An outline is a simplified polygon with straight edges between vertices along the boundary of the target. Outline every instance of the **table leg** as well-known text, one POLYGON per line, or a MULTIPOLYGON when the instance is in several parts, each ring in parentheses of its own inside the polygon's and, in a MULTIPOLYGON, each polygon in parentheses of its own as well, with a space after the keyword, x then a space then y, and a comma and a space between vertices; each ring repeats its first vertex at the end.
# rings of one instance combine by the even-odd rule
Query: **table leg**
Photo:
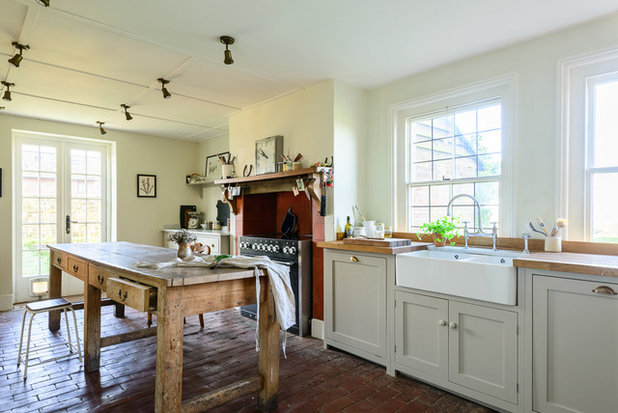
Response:
POLYGON ((156 371, 155 400, 155 412, 180 412, 182 405, 182 374, 183 352, 183 319, 181 298, 179 292, 168 288, 163 301, 160 296, 157 305, 165 311, 161 311, 157 318, 157 348, 156 371))
POLYGON ((101 290, 85 282, 84 295, 84 336, 85 372, 97 371, 99 369, 100 361, 101 331, 101 290))
POLYGON ((125 316, 125 304, 115 303, 115 312, 114 314, 116 318, 124 318, 125 316))
POLYGON ((259 344, 260 348, 258 358, 258 369, 259 373, 263 378, 263 387, 258 394, 258 409, 261 411, 274 411, 277 407, 277 398, 279 379, 279 333, 280 325, 275 319, 275 314, 273 297, 267 277, 262 277, 261 281, 259 325, 259 344))
MULTIPOLYGON (((61 294, 62 272, 59 268, 55 267, 50 259, 49 282, 49 298, 60 298, 61 294)), ((49 311, 48 318, 48 326, 49 330, 54 331, 59 330, 60 326, 60 310, 49 311)))

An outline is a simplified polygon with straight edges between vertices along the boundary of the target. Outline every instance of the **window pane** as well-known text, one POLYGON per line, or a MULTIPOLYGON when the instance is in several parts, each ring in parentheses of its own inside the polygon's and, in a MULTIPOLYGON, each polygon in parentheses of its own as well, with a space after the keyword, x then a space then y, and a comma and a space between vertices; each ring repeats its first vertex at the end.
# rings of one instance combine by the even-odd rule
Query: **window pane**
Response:
POLYGON ((464 225, 464 221, 468 221, 468 229, 472 232, 474 232, 474 226, 476 225, 474 220, 475 208, 472 206, 454 206, 452 212, 452 216, 458 218, 459 218, 460 226, 462 229, 464 225))
POLYGON ((87 227, 87 242, 91 243, 94 242, 101 242, 101 228, 100 224, 88 224, 87 227))
POLYGON ((462 112, 455 114, 455 124, 454 131, 455 135, 462 135, 476 132, 476 110, 470 110, 468 111, 462 112))
POLYGON ((101 152, 93 151, 87 151, 87 173, 90 175, 101 175, 101 152))
POLYGON ((31 249, 39 249, 39 225, 22 225, 22 248, 26 250, 31 249))
POLYGON ((438 161, 433 162, 433 180, 443 180, 443 178, 452 178, 453 174, 453 163, 451 159, 446 160, 438 161))
POLYGON ((430 191, 431 193, 431 206, 445 206, 448 204, 450 197, 450 185, 436 185, 431 187, 430 191))
POLYGON ((426 120, 422 121, 415 121, 413 124, 413 141, 416 142, 427 140, 429 140, 432 138, 431 133, 431 120, 426 120))
POLYGON ((618 162, 616 155, 618 152, 618 116, 616 116, 618 105, 618 81, 595 85, 595 123, 594 128, 595 132, 594 141, 594 166, 598 167, 617 166, 618 162))
POLYGON ((438 219, 446 216, 446 214, 447 210, 445 206, 443 207, 431 207, 430 210, 430 217, 431 221, 434 221, 438 219))
POLYGON ((38 223, 40 218, 39 217, 39 199, 25 198, 22 201, 22 223, 38 223))
MULTIPOLYGON (((453 196, 463 194, 474 195, 474 184, 471 183, 467 184, 453 184, 453 196)), ((455 201, 457 205, 472 205, 473 201, 469 198, 460 198, 455 201)))
POLYGON ((411 226, 415 226, 418 227, 424 223, 429 222, 429 207, 413 207, 411 215, 411 226))
POLYGON ((87 221, 92 223, 93 222, 101 222, 101 201, 99 200, 88 200, 87 203, 87 221))
POLYGON ((40 161, 39 154, 39 147, 32 145, 22 145, 22 170, 38 171, 40 166, 39 159, 40 161))
POLYGON ((618 215, 616 212, 616 200, 615 187, 618 180, 618 173, 605 173, 603 174, 593 174, 593 180, 592 209, 593 214, 591 239, 596 242, 609 242, 618 243, 618 215))
POLYGON ((86 242, 86 224, 72 224, 71 227, 71 242, 74 243, 82 243, 86 242))
POLYGON ((485 131, 501 128, 501 106, 498 104, 483 108, 478 110, 477 114, 478 118, 478 132, 485 131))
POLYGON ((419 182, 431 180, 431 170, 432 162, 427 162, 425 163, 413 164, 412 177, 413 181, 419 182))
POLYGON ((485 132, 479 133, 478 138, 478 150, 479 154, 486 153, 497 153, 501 152, 501 131, 497 131, 485 132))
POLYGON ((429 186, 423 186, 421 187, 415 187, 411 188, 411 197, 413 205, 418 206, 429 206, 429 186))
POLYGON ((477 176, 477 159, 476 155, 471 157, 457 158, 455 160, 455 178, 468 178, 477 176))
POLYGON ((482 226, 484 230, 489 230, 493 227, 492 222, 499 222, 499 208, 496 206, 481 206, 481 220, 482 226))
POLYGON ((39 270, 39 251, 23 251, 22 254, 22 274, 24 277, 31 276, 38 276, 40 271, 39 270))
POLYGON ((40 149, 40 158, 41 156, 40 169, 41 171, 50 172, 56 172, 56 148, 52 147, 48 147, 42 146, 40 149))
POLYGON ((41 222, 44 223, 50 223, 48 224, 56 223, 57 218, 56 213, 56 199, 40 199, 41 211, 41 222))
POLYGON ((434 119, 433 122, 433 139, 438 139, 448 137, 453 137, 453 119, 452 114, 448 116, 434 119))
POLYGON ((76 174, 86 174, 86 150, 81 150, 73 149, 69 152, 71 152, 71 173, 76 174))
POLYGON ((442 159, 448 159, 452 158, 453 152, 453 138, 443 138, 445 139, 433 140, 433 160, 442 159))
POLYGON ((479 155, 478 168, 478 176, 489 176, 500 175, 501 171, 501 154, 494 154, 492 155, 479 155))
POLYGON ((71 180, 71 191, 72 189, 71 197, 86 197, 86 177, 78 175, 72 175, 71 180))
POLYGON ((40 274, 38 275, 49 275, 49 267, 50 269, 49 260, 49 250, 43 250, 41 251, 40 252, 40 274))
POLYGON ((463 156, 476 155, 477 151, 476 144, 476 134, 467 134, 469 135, 458 136, 456 139, 456 145, 455 152, 456 156, 463 156))
POLYGON ((428 141, 416 144, 413 147, 412 159, 414 159, 414 162, 431 160, 432 152, 432 145, 431 141, 428 141))
POLYGON ((475 196, 481 205, 490 204, 495 205, 499 204, 499 182, 483 182, 481 183, 475 183, 475 196))
POLYGON ((97 199, 101 198, 101 178, 97 176, 88 176, 87 181, 87 197, 93 199, 91 198, 95 198, 97 199))
POLYGON ((39 196, 39 174, 35 172, 24 172, 22 175, 22 196, 39 196))
POLYGON ((48 197, 56 197, 56 175, 51 173, 40 173, 40 184, 41 196, 48 197))
POLYGON ((77 221, 84 224, 87 220, 86 211, 87 211, 86 206, 86 200, 72 199, 71 202, 71 218, 73 221, 77 221))

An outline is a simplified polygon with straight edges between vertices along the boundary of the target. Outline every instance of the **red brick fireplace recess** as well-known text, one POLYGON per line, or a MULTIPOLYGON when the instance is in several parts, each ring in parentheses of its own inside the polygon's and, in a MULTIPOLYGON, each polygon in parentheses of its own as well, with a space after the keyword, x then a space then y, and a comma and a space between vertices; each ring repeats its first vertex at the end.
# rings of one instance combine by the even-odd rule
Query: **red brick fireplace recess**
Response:
POLYGON ((235 224, 235 240, 234 252, 238 253, 238 238, 242 235, 269 234, 280 233, 280 226, 289 208, 297 215, 300 234, 312 234, 312 258, 313 318, 324 320, 323 269, 323 249, 317 247, 317 243, 325 240, 325 222, 324 217, 320 216, 319 184, 324 168, 317 168, 313 167, 300 170, 240 178, 234 178, 214 181, 224 187, 237 185, 241 187, 241 195, 236 197, 230 204, 231 208, 237 213, 231 217, 235 224), (307 182, 314 178, 310 200, 303 191, 295 197, 292 189, 295 179, 303 178, 307 182))

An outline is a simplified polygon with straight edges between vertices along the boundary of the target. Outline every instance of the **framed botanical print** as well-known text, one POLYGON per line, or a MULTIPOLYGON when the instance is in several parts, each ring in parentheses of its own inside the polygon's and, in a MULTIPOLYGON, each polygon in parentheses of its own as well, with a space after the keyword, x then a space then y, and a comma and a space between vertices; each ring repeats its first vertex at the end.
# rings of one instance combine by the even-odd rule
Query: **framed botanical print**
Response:
POLYGON ((281 161, 283 150, 283 136, 277 135, 256 141, 255 163, 256 167, 256 175, 276 172, 277 163, 281 161))
POLYGON ((152 198, 156 197, 157 192, 156 181, 156 175, 151 175, 137 174, 137 196, 140 197, 152 198))
POLYGON ((223 153, 207 156, 206 161, 205 172, 206 182, 212 182, 222 178, 222 165, 219 157, 223 157, 225 159, 229 159, 230 152, 223 152, 223 153))

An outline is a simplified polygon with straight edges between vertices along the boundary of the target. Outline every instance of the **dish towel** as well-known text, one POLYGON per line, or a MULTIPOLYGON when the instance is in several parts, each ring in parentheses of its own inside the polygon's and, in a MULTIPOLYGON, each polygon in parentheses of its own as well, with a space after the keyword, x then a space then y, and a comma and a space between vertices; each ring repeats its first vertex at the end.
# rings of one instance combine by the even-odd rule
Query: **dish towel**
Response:
POLYGON ((295 300, 290 281, 289 268, 274 262, 268 257, 264 256, 249 257, 243 256, 234 256, 217 260, 215 255, 200 256, 196 255, 184 260, 179 258, 169 261, 156 263, 142 262, 136 263, 137 267, 159 269, 169 267, 225 267, 253 269, 256 277, 257 316, 256 335, 256 351, 259 350, 259 323, 260 269, 266 270, 269 279, 274 301, 276 319, 284 333, 284 338, 282 346, 285 355, 288 328, 295 324, 295 300))

